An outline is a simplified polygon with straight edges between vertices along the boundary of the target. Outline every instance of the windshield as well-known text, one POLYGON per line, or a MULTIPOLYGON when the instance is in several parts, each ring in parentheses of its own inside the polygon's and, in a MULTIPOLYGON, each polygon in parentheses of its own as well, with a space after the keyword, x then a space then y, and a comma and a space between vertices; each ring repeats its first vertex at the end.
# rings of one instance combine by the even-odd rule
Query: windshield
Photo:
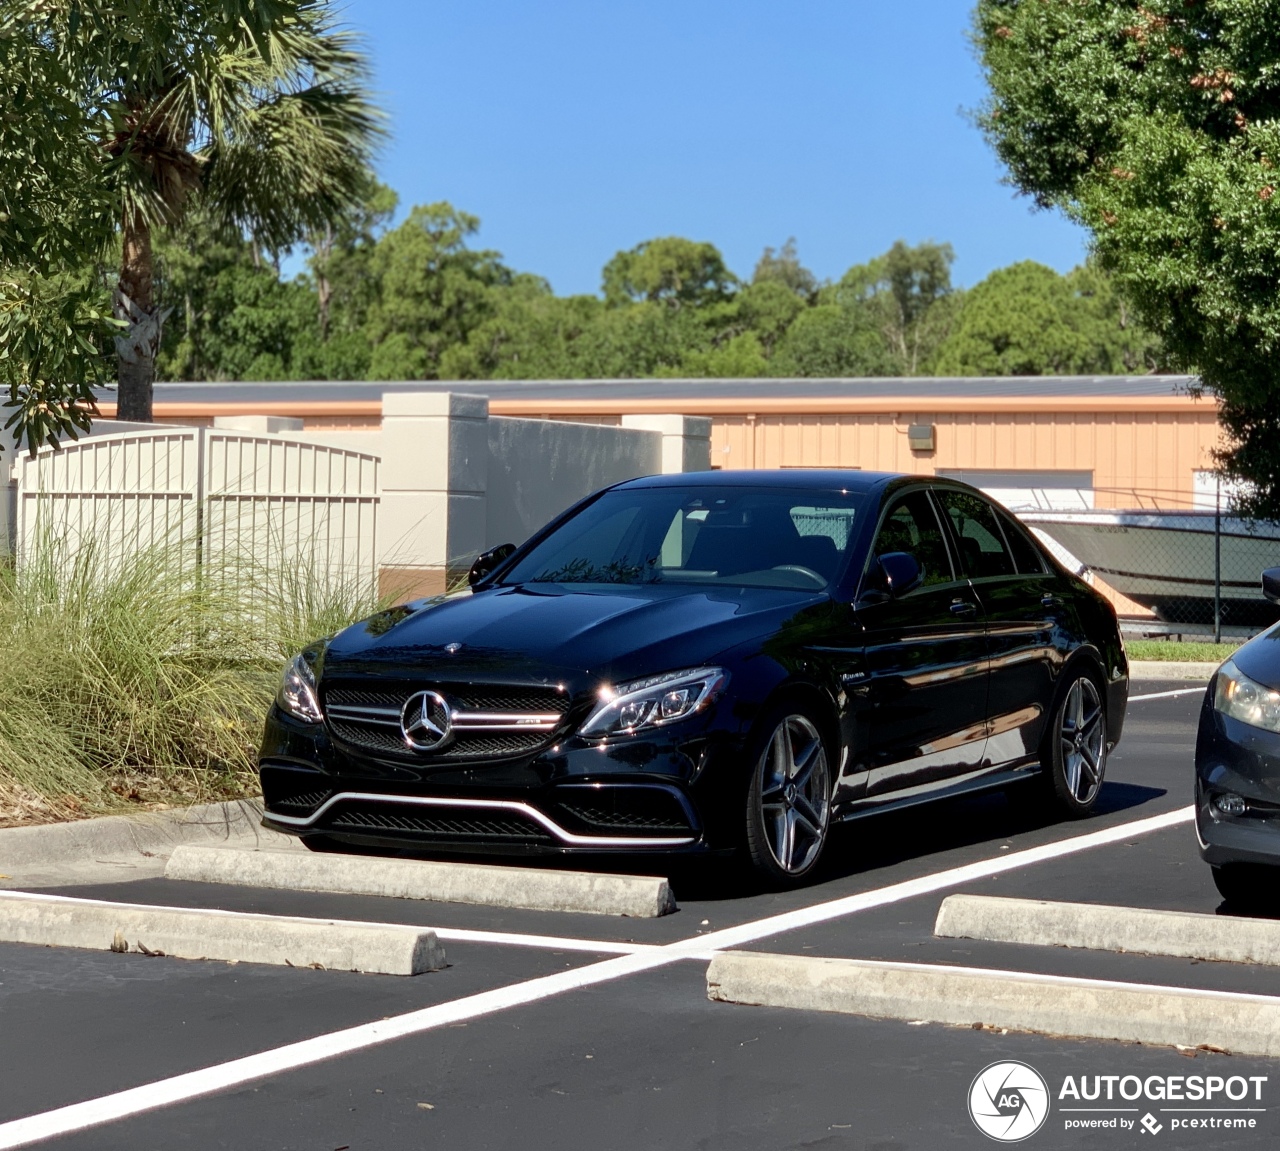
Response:
POLYGON ((631 488, 607 492, 539 543, 504 576, 501 583, 616 584, 683 583, 809 590, 825 590, 841 571, 861 497, 855 493, 727 486, 682 488, 631 488))

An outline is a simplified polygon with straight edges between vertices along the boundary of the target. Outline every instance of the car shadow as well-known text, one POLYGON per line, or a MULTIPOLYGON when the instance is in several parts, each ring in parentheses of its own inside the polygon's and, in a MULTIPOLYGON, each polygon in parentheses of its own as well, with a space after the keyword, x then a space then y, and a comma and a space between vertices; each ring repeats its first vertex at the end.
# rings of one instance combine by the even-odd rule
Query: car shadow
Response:
MULTIPOLYGON (((837 824, 821 864, 805 889, 810 890, 857 875, 879 871, 921 857, 1003 841, 1052 826, 1086 832, 1095 818, 1140 807, 1168 794, 1165 789, 1125 783, 1105 783, 1090 818, 1076 822, 1061 820, 1022 795, 996 792, 944 800, 837 824)), ((738 860, 695 861, 677 861, 667 870, 677 901, 723 901, 758 895, 771 889, 753 877, 738 860)))
MULTIPOLYGON (((886 869, 915 858, 1000 842, 1054 825, 1086 831, 1094 818, 1137 808, 1167 794, 1164 789, 1109 781, 1103 785, 1091 818, 1073 823, 1058 819, 1016 788, 1013 796, 1001 791, 937 801, 838 824, 817 871, 800 891, 808 891, 857 875, 886 869)), ((761 882, 738 855, 566 854, 501 854, 412 850, 394 851, 346 847, 349 852, 526 868, 668 877, 677 902, 733 901, 779 890, 761 882)))

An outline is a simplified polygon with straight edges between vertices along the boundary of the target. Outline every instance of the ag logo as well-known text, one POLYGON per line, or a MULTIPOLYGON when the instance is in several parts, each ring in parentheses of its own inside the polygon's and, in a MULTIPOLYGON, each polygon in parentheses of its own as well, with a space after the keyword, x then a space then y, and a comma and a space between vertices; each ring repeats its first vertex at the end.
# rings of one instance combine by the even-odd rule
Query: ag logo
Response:
POLYGON ((980 1131, 997 1141, 1016 1142, 1027 1138, 1039 1130, 1046 1120, 1049 1112, 1049 1090, 1043 1078, 1032 1068, 1022 1063, 1007 1061, 992 1064, 979 1073, 971 1085, 968 1102, 971 1118, 980 1131))

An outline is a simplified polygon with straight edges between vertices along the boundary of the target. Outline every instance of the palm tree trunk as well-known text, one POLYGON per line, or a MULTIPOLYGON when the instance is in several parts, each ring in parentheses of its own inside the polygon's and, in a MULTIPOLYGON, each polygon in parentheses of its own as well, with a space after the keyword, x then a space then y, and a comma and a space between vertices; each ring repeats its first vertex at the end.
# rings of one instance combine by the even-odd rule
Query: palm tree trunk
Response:
POLYGON ((126 218, 122 228, 123 252, 115 303, 115 315, 129 326, 116 340, 118 368, 117 419, 150 422, 152 418, 152 399, 156 357, 160 343, 165 313, 155 307, 153 297, 154 260, 149 226, 136 217, 126 218))

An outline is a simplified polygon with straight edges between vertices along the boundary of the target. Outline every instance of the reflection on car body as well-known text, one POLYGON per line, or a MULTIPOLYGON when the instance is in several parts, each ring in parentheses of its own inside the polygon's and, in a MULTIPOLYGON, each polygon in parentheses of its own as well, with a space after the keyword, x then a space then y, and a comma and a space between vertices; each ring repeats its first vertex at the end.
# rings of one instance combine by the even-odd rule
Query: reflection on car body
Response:
POLYGON ((293 661, 268 719, 260 761, 268 825, 299 834, 316 849, 350 844, 499 851, 742 851, 762 874, 777 882, 797 882, 817 865, 833 822, 959 792, 1002 787, 1037 775, 1044 795, 1069 815, 1087 813, 1098 795, 1108 751, 1120 737, 1128 686, 1127 664, 1112 608, 1094 590, 1058 566, 1008 513, 960 482, 853 471, 788 470, 659 476, 625 482, 584 500, 521 546, 497 548, 476 560, 471 595, 399 607, 316 644, 293 661))

